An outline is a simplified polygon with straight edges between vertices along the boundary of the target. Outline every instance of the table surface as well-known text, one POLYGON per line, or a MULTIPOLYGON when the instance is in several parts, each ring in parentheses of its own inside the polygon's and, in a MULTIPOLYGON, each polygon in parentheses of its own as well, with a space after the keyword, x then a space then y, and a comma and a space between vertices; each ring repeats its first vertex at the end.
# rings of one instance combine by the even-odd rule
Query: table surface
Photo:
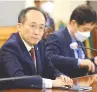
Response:
MULTIPOLYGON (((97 92, 97 74, 93 75, 85 76, 82 77, 74 78, 73 79, 75 85, 86 86, 91 86, 92 88, 92 90, 90 91, 85 91, 88 92, 97 92)), ((86 92, 84 91, 73 91, 58 89, 11 89, 9 90, 1 90, 0 92, 86 92)))

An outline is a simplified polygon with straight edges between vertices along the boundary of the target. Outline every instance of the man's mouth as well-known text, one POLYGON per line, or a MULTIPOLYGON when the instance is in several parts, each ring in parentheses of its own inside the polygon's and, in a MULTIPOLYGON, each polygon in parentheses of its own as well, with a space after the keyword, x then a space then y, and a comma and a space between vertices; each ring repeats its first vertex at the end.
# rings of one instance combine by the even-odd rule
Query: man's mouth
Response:
POLYGON ((31 37, 34 39, 39 39, 39 37, 31 37))

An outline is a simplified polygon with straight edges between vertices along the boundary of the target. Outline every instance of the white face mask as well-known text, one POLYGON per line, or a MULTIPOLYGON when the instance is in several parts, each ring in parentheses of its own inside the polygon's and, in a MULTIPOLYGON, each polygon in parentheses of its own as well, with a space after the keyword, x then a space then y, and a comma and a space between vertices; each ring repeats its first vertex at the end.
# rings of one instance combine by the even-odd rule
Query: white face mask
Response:
POLYGON ((86 39, 90 37, 90 32, 81 32, 77 31, 75 34, 76 41, 77 40, 81 42, 85 41, 86 39))
POLYGON ((53 11, 54 5, 52 2, 44 2, 46 3, 41 4, 40 8, 45 12, 47 13, 51 13, 53 11))

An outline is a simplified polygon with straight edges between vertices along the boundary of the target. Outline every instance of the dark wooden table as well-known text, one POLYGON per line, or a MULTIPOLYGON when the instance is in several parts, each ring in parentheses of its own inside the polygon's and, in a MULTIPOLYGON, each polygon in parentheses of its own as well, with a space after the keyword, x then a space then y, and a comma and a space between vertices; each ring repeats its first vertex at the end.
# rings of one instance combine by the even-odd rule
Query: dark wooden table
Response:
MULTIPOLYGON (((73 78, 74 82, 75 85, 86 86, 91 86, 92 88, 92 90, 90 91, 85 91, 88 92, 97 92, 97 74, 93 75, 85 76, 77 78, 73 78)), ((0 92, 86 92, 84 91, 71 91, 67 90, 55 89, 12 89, 8 90, 1 90, 0 92)))

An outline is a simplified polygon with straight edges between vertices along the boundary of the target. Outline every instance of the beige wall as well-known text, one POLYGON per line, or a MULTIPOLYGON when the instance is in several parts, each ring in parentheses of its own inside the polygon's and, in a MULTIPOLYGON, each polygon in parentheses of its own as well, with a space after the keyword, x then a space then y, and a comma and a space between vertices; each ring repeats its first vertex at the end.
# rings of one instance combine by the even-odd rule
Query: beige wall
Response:
POLYGON ((52 14, 50 15, 54 18, 55 22, 59 22, 57 21, 62 20, 66 23, 68 22, 69 18, 71 13, 74 9, 76 7, 80 4, 82 4, 86 3, 86 0, 54 0, 55 6, 55 8, 52 14))
POLYGON ((25 0, 25 7, 26 7, 34 6, 34 2, 33 4, 34 0, 25 0))

